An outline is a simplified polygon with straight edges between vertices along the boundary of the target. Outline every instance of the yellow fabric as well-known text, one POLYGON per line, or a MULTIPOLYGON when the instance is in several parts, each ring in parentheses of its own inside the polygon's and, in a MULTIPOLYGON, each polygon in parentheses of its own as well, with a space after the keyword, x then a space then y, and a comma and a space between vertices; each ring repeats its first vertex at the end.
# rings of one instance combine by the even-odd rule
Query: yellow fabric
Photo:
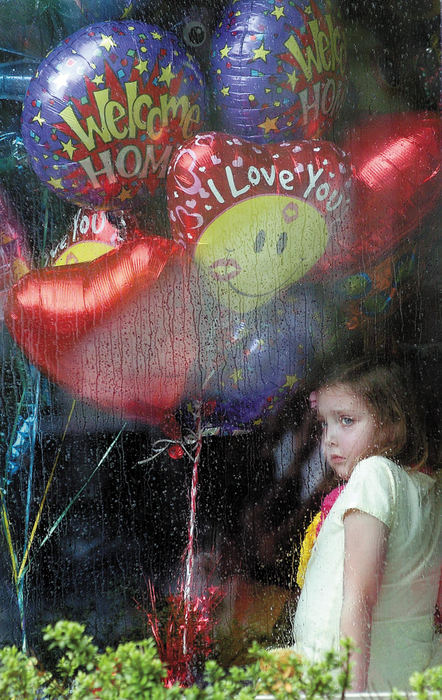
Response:
POLYGON ((319 512, 307 528, 301 548, 297 573, 296 580, 299 587, 302 588, 304 584, 306 570, 311 554, 312 549, 316 540, 316 533, 321 517, 321 512, 319 512))

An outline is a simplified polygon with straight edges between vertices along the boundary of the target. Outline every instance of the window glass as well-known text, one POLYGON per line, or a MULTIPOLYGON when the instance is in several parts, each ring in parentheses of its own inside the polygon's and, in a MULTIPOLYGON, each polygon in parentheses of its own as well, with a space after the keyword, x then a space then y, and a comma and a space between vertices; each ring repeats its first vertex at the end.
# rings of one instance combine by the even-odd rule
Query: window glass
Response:
POLYGON ((61 618, 82 621, 101 647, 152 634, 146 612, 152 610, 152 590, 163 615, 169 593, 200 601, 212 594, 208 632, 222 664, 242 663, 253 638, 270 647, 293 644, 292 621, 300 590, 297 574, 305 532, 336 482, 320 448, 315 406, 309 398, 325 366, 370 354, 380 363, 393 359, 407 367, 416 383, 414 395, 429 441, 428 471, 436 469, 440 452, 439 364, 440 310, 437 298, 440 252, 439 221, 439 6, 430 0, 334 0, 237 0, 233 2, 118 0, 21 0, 0 0, 0 310, 1 595, 0 642, 41 649, 43 625, 61 618))

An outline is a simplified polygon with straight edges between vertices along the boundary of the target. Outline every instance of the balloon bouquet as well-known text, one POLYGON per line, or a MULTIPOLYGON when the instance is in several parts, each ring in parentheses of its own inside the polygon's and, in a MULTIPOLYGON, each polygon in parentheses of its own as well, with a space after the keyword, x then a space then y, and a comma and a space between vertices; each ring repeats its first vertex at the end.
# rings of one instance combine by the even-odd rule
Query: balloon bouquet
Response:
POLYGON ((359 330, 370 315, 391 313, 400 284, 412 274, 420 221, 437 202, 438 122, 431 114, 388 114, 357 125, 337 144, 322 138, 333 125, 346 96, 346 50, 343 29, 334 11, 318 2, 272 5, 262 0, 239 0, 225 8, 212 41, 207 91, 202 70, 168 30, 136 20, 96 22, 75 31, 48 54, 28 86, 22 117, 22 134, 31 165, 48 189, 80 207, 74 226, 51 253, 47 268, 33 270, 11 288, 5 309, 7 327, 32 364, 72 394, 121 416, 161 427, 170 456, 191 455, 194 464, 183 596, 189 602, 193 573, 198 463, 204 434, 228 435, 254 429, 300 387, 313 360, 359 330), (159 192, 166 192, 170 230, 148 231, 139 222, 136 211, 159 192), (210 93, 212 122, 205 119, 210 93))

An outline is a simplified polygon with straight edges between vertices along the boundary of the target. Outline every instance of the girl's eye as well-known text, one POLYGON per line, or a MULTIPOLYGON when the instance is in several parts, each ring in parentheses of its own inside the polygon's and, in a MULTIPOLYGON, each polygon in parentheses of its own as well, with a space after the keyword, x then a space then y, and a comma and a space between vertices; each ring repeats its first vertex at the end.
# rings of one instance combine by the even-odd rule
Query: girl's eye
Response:
POLYGON ((346 416, 342 416, 341 419, 341 423, 345 426, 349 426, 353 424, 354 422, 353 418, 346 416))

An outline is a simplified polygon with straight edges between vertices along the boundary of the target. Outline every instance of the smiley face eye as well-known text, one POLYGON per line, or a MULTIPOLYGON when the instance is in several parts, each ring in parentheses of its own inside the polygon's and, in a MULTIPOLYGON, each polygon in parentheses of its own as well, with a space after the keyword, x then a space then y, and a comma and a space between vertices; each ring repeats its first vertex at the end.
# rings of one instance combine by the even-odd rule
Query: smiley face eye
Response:
POLYGON ((285 249, 287 245, 287 234, 288 233, 285 232, 281 233, 278 239, 276 246, 276 250, 278 255, 281 255, 285 249))
POLYGON ((260 253, 263 249, 264 248, 266 235, 264 230, 261 229, 257 234, 255 239, 254 246, 254 252, 256 253, 260 253))

